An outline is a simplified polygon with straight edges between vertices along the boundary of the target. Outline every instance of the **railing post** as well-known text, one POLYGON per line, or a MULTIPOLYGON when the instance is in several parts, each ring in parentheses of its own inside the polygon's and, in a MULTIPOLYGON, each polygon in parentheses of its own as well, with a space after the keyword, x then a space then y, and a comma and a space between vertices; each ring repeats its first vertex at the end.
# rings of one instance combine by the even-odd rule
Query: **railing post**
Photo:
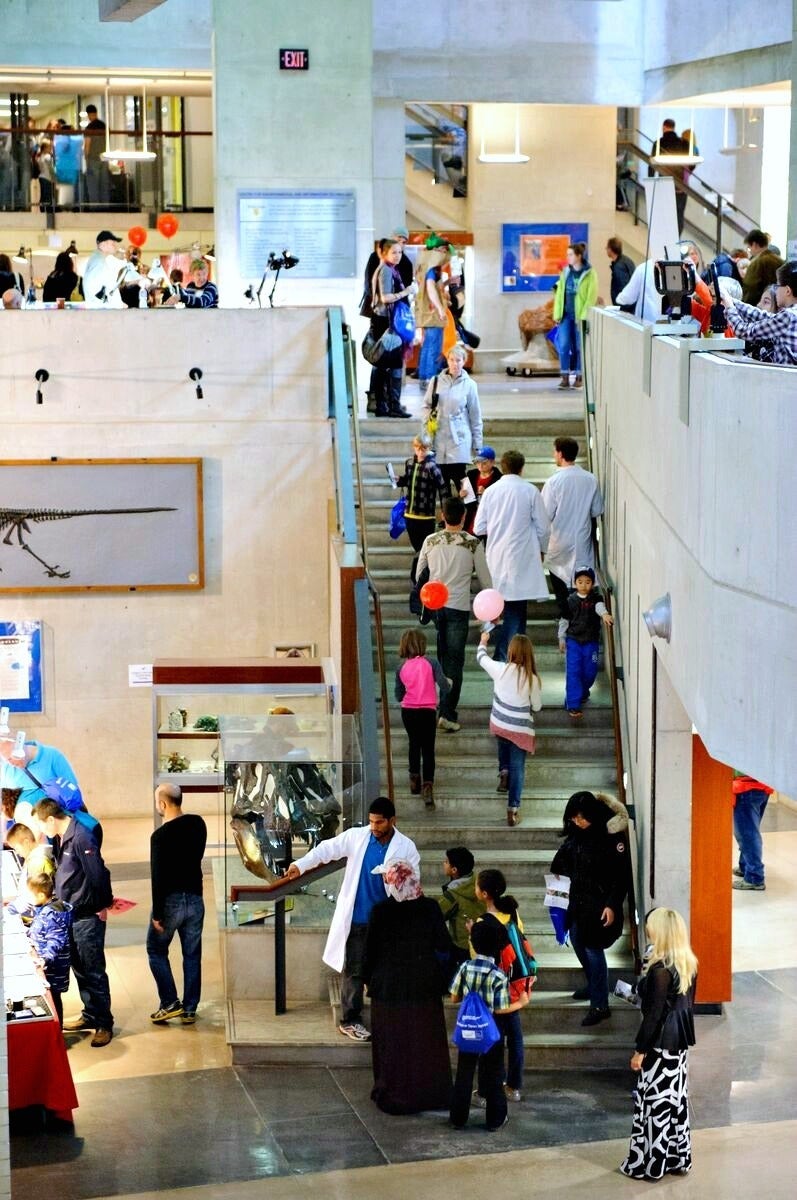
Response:
POLYGON ((274 945, 275 961, 275 1015, 283 1015, 287 1012, 286 965, 286 902, 284 898, 279 898, 275 903, 274 945))
POLYGON ((722 249, 722 230, 723 210, 723 196, 718 192, 716 192, 717 199, 716 214, 716 239, 715 254, 718 256, 722 249))

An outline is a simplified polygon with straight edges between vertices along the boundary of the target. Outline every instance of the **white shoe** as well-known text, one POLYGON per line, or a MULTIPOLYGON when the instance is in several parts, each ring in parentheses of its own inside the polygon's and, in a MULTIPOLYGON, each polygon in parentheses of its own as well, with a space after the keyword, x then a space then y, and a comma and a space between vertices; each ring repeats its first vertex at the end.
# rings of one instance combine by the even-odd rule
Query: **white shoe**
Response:
POLYGON ((448 732, 460 732, 461 726, 458 722, 449 720, 441 716, 438 721, 438 728, 448 732))
POLYGON ((363 1042, 369 1041, 371 1037, 370 1033, 362 1024, 355 1022, 349 1023, 341 1023, 338 1028, 340 1033, 354 1041, 363 1042))

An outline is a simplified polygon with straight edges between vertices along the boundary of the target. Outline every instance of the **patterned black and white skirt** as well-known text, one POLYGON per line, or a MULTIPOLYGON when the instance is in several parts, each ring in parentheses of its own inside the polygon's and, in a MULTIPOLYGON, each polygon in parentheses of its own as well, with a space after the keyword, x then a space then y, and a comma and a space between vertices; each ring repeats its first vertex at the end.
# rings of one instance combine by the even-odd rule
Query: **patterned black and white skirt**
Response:
POLYGON ((688 1105, 687 1051, 675 1052, 654 1049, 646 1057, 637 1086, 632 1131, 628 1155, 619 1168, 622 1173, 632 1178, 658 1180, 668 1173, 687 1173, 691 1168, 691 1144, 688 1105))

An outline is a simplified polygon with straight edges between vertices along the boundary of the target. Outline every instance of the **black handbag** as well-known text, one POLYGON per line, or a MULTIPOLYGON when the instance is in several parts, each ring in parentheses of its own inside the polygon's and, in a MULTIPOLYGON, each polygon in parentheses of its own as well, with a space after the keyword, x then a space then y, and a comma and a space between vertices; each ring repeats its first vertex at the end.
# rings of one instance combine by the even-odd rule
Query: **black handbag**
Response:
POLYGON ((480 344, 481 339, 479 335, 467 330, 460 322, 456 322, 456 328, 461 341, 467 345, 470 349, 477 349, 480 344))

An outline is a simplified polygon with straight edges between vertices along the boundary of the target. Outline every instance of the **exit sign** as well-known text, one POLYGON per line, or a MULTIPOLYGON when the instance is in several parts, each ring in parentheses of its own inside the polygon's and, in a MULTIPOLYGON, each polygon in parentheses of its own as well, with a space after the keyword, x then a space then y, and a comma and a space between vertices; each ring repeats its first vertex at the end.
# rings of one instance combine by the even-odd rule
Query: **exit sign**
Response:
POLYGON ((281 49, 279 53, 279 65, 281 70, 309 70, 309 49, 281 49))

